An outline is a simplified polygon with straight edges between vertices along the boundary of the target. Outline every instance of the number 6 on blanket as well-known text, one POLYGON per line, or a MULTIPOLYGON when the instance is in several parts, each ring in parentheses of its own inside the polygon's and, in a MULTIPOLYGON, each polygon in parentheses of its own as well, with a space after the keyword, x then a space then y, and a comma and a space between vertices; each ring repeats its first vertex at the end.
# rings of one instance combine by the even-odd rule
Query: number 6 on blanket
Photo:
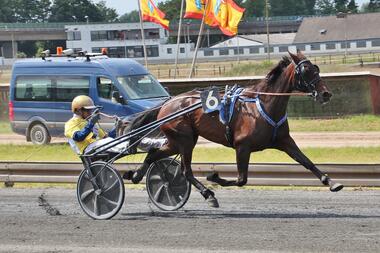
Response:
POLYGON ((213 88, 206 90, 201 93, 201 97, 202 107, 205 113, 210 113, 215 111, 219 111, 219 110, 221 106, 221 101, 218 90, 217 88, 213 88))

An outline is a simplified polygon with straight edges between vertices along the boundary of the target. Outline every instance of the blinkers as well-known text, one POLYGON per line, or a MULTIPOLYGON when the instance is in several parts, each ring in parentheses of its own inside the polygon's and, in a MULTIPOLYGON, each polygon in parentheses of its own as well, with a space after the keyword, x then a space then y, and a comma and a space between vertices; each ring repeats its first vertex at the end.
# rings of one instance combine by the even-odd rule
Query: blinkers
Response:
POLYGON ((302 60, 296 65, 295 70, 296 81, 295 88, 300 91, 305 92, 311 92, 313 97, 317 97, 316 85, 321 79, 319 75, 320 71, 319 67, 317 65, 313 65, 309 60, 302 60))

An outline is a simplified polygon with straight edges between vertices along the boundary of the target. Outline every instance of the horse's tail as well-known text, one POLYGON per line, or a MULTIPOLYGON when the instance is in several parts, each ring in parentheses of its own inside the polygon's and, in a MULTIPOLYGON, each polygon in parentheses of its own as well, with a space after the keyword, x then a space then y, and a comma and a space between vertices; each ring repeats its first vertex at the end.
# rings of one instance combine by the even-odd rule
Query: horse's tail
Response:
MULTIPOLYGON (((153 108, 149 110, 143 112, 138 115, 127 125, 126 130, 127 133, 139 128, 156 120, 161 107, 159 106, 160 107, 153 108)), ((132 138, 129 142, 135 146, 136 146, 140 143, 141 139, 148 131, 147 131, 142 133, 142 134, 132 138)), ((154 130, 149 136, 153 137, 153 134, 155 137, 162 136, 162 133, 158 130, 154 130)))

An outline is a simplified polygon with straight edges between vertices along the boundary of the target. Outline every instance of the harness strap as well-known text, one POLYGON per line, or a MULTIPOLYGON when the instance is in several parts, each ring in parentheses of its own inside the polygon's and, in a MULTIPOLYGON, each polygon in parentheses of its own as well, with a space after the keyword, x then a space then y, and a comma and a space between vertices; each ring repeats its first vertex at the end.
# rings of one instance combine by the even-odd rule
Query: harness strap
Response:
POLYGON ((277 122, 274 121, 265 111, 261 104, 259 97, 251 98, 242 98, 240 97, 238 98, 244 102, 251 102, 255 103, 258 110, 260 114, 267 122, 269 124, 273 127, 272 137, 271 139, 272 143, 276 140, 277 134, 279 128, 287 119, 287 113, 277 122))

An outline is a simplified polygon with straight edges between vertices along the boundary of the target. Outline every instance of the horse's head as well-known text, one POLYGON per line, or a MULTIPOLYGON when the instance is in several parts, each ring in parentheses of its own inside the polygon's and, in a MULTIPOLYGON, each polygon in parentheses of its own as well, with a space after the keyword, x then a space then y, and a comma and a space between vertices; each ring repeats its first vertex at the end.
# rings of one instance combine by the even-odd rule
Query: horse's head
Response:
POLYGON ((295 66, 295 81, 293 89, 303 92, 310 92, 315 99, 321 103, 327 103, 330 99, 332 95, 328 88, 319 75, 320 71, 318 66, 311 63, 311 61, 306 58, 300 51, 297 51, 297 55, 293 54, 289 52, 295 66))

